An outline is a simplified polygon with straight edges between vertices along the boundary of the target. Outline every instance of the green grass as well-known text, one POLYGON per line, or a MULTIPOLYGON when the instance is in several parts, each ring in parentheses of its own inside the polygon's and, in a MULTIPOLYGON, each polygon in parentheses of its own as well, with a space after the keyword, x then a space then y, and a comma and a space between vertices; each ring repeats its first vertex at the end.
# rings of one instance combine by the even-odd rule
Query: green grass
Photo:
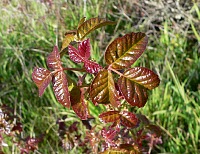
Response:
MULTIPOLYGON (((137 26, 139 19, 130 2, 123 3, 112 1, 107 2, 103 1, 91 0, 84 4, 84 1, 58 1, 50 7, 48 4, 34 1, 13 0, 0 2, 1 9, 0 10, 0 70, 0 103, 4 103, 16 109, 16 114, 20 116, 24 131, 21 137, 32 136, 37 136, 43 133, 47 134, 44 140, 39 146, 39 150, 35 153, 65 153, 63 149, 59 146, 59 138, 57 134, 57 128, 56 121, 64 115, 68 115, 67 126, 77 119, 73 112, 62 107, 56 100, 50 86, 41 98, 38 97, 38 90, 32 81, 31 76, 34 66, 39 66, 46 67, 45 58, 56 43, 60 48, 65 31, 75 29, 79 21, 84 15, 88 18, 99 16, 108 18, 117 22, 117 26, 103 28, 91 34, 92 52, 93 53, 92 59, 98 61, 103 58, 103 54, 107 45, 113 39, 126 33, 134 31, 141 31, 148 32, 149 42, 147 49, 136 65, 145 66, 152 69, 160 75, 161 81, 160 86, 150 93, 148 102, 145 107, 138 110, 140 112, 148 116, 150 120, 160 126, 163 131, 163 144, 156 147, 156 153, 199 153, 200 147, 200 77, 199 34, 200 28, 197 22, 200 18, 199 6, 200 4, 194 3, 189 11, 185 12, 189 17, 182 19, 188 24, 186 30, 181 27, 183 24, 177 22, 178 29, 174 28, 169 16, 163 16, 164 20, 159 25, 160 30, 150 29, 153 24, 151 13, 144 17, 137 26)), ((4 149, 5 153, 18 153, 17 149, 11 145, 4 149)), ((92 113, 94 116, 98 114, 99 110, 104 111, 103 107, 96 108, 91 104, 92 113)), ((62 59, 65 65, 76 66, 72 63, 69 63, 66 57, 62 59)), ((142 8, 147 8, 147 5, 142 8)))

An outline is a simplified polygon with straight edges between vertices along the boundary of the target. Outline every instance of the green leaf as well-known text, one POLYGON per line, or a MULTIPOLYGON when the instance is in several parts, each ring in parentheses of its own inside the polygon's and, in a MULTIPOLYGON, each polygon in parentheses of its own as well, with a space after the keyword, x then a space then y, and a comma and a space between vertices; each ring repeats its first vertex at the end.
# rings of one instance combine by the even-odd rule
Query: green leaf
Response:
POLYGON ((83 22, 84 21, 82 20, 80 21, 84 23, 81 24, 79 25, 77 31, 77 37, 79 41, 83 40, 87 34, 88 35, 91 32, 101 27, 108 25, 112 25, 116 24, 115 22, 107 20, 103 18, 98 18, 99 17, 95 18, 92 18, 83 22))
POLYGON ((118 107, 118 99, 119 97, 115 87, 114 81, 112 75, 112 74, 109 70, 105 70, 105 69, 99 72, 94 79, 90 87, 90 97, 91 97, 94 104, 107 104, 111 103, 114 107, 118 107))
POLYGON ((140 33, 136 33, 132 32, 133 33, 127 34, 125 36, 115 39, 107 48, 105 54, 105 59, 108 65, 115 69, 123 69, 131 66, 141 55, 145 50, 147 45, 148 40, 147 36, 143 33, 139 32, 140 33))
POLYGON ((80 25, 84 23, 86 19, 86 17, 83 17, 79 22, 77 30, 79 28, 80 26, 80 25))
POLYGON ((107 123, 110 122, 115 122, 119 120, 120 118, 120 116, 119 111, 107 111, 109 112, 105 112, 99 115, 100 121, 107 123))
POLYGON ((151 89, 150 90, 158 86, 160 81, 157 75, 152 71, 146 68, 142 67, 134 67, 136 68, 131 68, 125 71, 123 75, 119 78, 118 83, 119 88, 126 101, 133 106, 143 107, 144 106, 146 102, 148 97, 147 93, 147 89, 151 89))
POLYGON ((66 34, 64 39, 62 43, 62 46, 60 54, 62 55, 63 54, 63 50, 68 47, 68 46, 71 42, 75 40, 75 34, 73 33, 69 33, 67 34, 66 34))

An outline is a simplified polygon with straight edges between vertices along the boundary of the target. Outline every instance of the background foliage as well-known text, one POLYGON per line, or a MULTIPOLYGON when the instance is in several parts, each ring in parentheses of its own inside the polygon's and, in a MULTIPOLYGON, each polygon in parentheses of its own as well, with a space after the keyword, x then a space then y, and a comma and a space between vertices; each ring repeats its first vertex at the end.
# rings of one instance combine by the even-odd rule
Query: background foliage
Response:
MULTIPOLYGON (((149 37, 149 41, 147 49, 143 55, 135 65, 138 66, 145 66, 153 70, 160 75, 161 81, 160 86, 151 92, 150 97, 145 107, 136 111, 146 115, 156 124, 160 126, 164 132, 163 143, 155 149, 154 153, 199 153, 200 147, 200 50, 200 3, 196 1, 188 0, 174 2, 170 0, 117 0, 112 0, 108 1, 100 0, 72 0, 67 1, 61 0, 57 1, 49 0, 10 0, 12 1, 4 0, 0 2, 0 73, 0 102, 8 105, 15 109, 15 114, 19 116, 24 130, 21 136, 36 136, 45 132, 46 135, 43 142, 39 144, 39 148, 38 153, 64 153, 64 151, 59 145, 59 141, 57 120, 64 115, 68 115, 65 120, 67 125, 71 125, 74 121, 79 121, 73 112, 61 106, 56 100, 50 86, 41 98, 38 97, 38 90, 31 78, 31 74, 33 70, 34 66, 45 66, 45 57, 52 51, 52 47, 56 44, 60 47, 64 34, 67 30, 75 29, 80 19, 85 16, 87 19, 98 16, 117 22, 116 28, 110 26, 98 30, 90 35, 93 55, 92 59, 99 61, 103 58, 104 51, 109 42, 120 36, 130 32, 136 32, 141 31, 146 33, 149 37)), ((17 152, 14 146, 10 142, 10 146, 5 148, 5 153, 17 152)), ((98 115, 97 111, 92 105, 94 115, 98 115)), ((74 62, 66 65, 73 67, 74 62)), ((99 108, 98 110, 103 110, 103 108, 99 108)))

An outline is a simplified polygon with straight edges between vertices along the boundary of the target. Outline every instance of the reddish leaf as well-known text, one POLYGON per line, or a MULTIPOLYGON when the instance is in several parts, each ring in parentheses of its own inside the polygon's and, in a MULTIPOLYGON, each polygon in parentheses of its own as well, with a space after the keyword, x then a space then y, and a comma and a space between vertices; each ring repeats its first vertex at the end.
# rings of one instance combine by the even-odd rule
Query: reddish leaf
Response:
POLYGON ((118 132, 118 130, 109 128, 108 129, 107 131, 105 127, 101 130, 102 137, 103 137, 105 142, 111 146, 116 146, 116 144, 114 140, 114 139, 116 136, 118 132))
POLYGON ((100 121, 105 122, 105 123, 118 121, 120 118, 120 116, 119 111, 107 111, 109 112, 105 112, 99 115, 100 121))
POLYGON ((145 129, 150 131, 152 133, 150 134, 154 134, 156 137, 160 137, 162 132, 161 128, 158 126, 151 124, 147 126, 146 125, 145 129))
POLYGON ((32 78, 36 85, 39 89, 39 96, 43 96, 41 95, 45 92, 44 91, 51 81, 52 80, 52 76, 50 71, 44 68, 41 68, 35 67, 32 74, 32 78))
POLYGON ((103 27, 101 26, 112 25, 116 23, 102 18, 91 18, 91 19, 84 21, 85 20, 84 18, 81 22, 83 23, 81 24, 79 24, 77 31, 77 36, 78 40, 83 40, 87 34, 88 35, 91 32, 97 29, 98 28, 103 27))
POLYGON ((55 73, 53 77, 53 87, 54 93, 58 101, 64 106, 68 108, 70 108, 70 95, 68 89, 68 84, 66 76, 64 72, 65 71, 59 71, 55 73))
POLYGON ((95 74, 99 72, 102 68, 100 65, 95 62, 88 60, 84 62, 84 66, 87 72, 93 74, 95 74))
POLYGON ((68 51, 70 59, 76 63, 80 63, 85 61, 84 60, 83 57, 82 57, 77 49, 70 45, 69 44, 68 51))
POLYGON ((80 55, 85 59, 89 59, 90 57, 90 40, 88 39, 83 41, 79 44, 78 48, 80 55))
POLYGON ((139 123, 139 121, 136 115, 130 112, 126 111, 124 111, 120 112, 121 117, 120 115, 120 120, 123 125, 127 127, 132 128, 136 127, 139 123))
POLYGON ((151 90, 152 89, 153 89, 159 85, 160 81, 159 77, 152 71, 146 68, 142 67, 135 67, 130 69, 129 69, 125 71, 123 77, 124 77, 130 80, 131 81, 132 81, 141 85, 146 88, 151 90))
POLYGON ((57 45, 56 47, 55 45, 54 48, 52 52, 51 52, 47 58, 47 64, 50 69, 60 69, 61 67, 60 55, 58 49, 57 45))
POLYGON ((129 103, 133 106, 143 107, 144 106, 146 102, 148 97, 147 94, 147 88, 150 89, 152 89, 158 86, 160 81, 157 75, 152 71, 146 68, 140 67, 137 67, 126 70, 123 75, 123 77, 122 75, 118 81, 118 84, 121 92, 128 103, 129 103))
POLYGON ((84 64, 84 66, 87 72, 94 74, 94 73, 98 73, 102 68, 100 65, 95 62, 94 62, 90 60, 88 60, 90 56, 90 43, 89 39, 86 40, 81 42, 78 47, 80 49, 78 50, 72 46, 70 45, 69 44, 68 50, 69 56, 71 60, 77 63, 79 63, 83 62, 84 64))
POLYGON ((127 34, 125 36, 115 39, 107 48, 105 54, 105 59, 107 63, 107 64, 111 65, 112 68, 117 69, 123 69, 129 67, 139 58, 146 48, 146 47, 148 40, 145 34, 143 33, 137 33, 131 32, 133 33, 127 34))
POLYGON ((71 90, 70 95, 70 96, 72 108, 77 115, 82 119, 80 120, 87 120, 89 115, 88 107, 87 106, 84 99, 84 96, 80 89, 76 86, 71 90))
POLYGON ((98 103, 101 104, 106 104, 111 103, 114 107, 118 107, 118 101, 117 101, 119 96, 118 95, 117 90, 116 92, 115 85, 113 80, 112 73, 108 70, 104 70, 106 69, 102 70, 96 75, 96 76, 91 85, 90 90, 90 95, 94 104, 98 103))
POLYGON ((150 123, 150 122, 146 116, 141 114, 137 114, 137 116, 140 121, 141 122, 145 125, 149 125, 150 123))
POLYGON ((118 81, 118 83, 120 90, 123 95, 125 99, 130 105, 135 106, 142 107, 144 106, 146 102, 148 97, 147 93, 147 89, 143 87, 136 83, 132 82, 131 81, 126 79, 126 78, 121 77, 118 81))

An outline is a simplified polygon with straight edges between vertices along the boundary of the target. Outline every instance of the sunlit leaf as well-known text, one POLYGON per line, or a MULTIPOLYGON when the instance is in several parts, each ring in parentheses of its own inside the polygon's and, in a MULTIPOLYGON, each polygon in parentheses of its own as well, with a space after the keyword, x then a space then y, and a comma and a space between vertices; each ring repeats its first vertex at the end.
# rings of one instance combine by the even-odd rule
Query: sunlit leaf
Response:
POLYGON ((79 28, 81 24, 85 22, 86 18, 87 17, 83 17, 79 22, 78 27, 79 28))
POLYGON ((64 106, 68 108, 70 108, 70 95, 68 89, 68 84, 66 76, 64 72, 65 71, 59 71, 55 73, 53 77, 53 87, 54 93, 58 101, 64 106))
POLYGON ((70 45, 69 44, 68 50, 69 56, 71 60, 77 63, 81 63, 82 62, 84 63, 84 67, 87 72, 93 74, 97 73, 103 68, 100 65, 93 61, 89 60, 90 54, 90 43, 89 39, 83 41, 79 44, 78 49, 78 50, 72 46, 70 45))
POLYGON ((146 102, 148 97, 147 94, 147 89, 151 89, 150 90, 158 86, 160 81, 158 75, 157 75, 152 71, 146 68, 142 67, 134 67, 136 68, 131 68, 125 71, 118 81, 118 83, 120 90, 127 101, 129 103, 133 106, 143 107, 144 106, 146 102))
POLYGON ((55 45, 54 48, 52 52, 51 52, 47 58, 47 64, 50 69, 60 69, 61 67, 60 55, 58 49, 57 45, 56 47, 55 45))
POLYGON ((50 71, 44 68, 41 68, 35 67, 32 74, 32 78, 39 90, 39 96, 43 96, 41 95, 45 92, 44 91, 51 81, 52 80, 52 76, 50 71))
POLYGON ((136 33, 132 32, 133 33, 127 34, 125 36, 115 39, 107 48, 105 54, 105 59, 108 65, 111 65, 112 68, 117 69, 123 69, 129 67, 139 58, 146 48, 146 46, 148 41, 147 37, 144 33, 138 32, 140 33, 136 33))
POLYGON ((70 33, 66 34, 63 40, 62 45, 61 52, 61 54, 63 50, 68 47, 69 44, 73 41, 74 41, 75 37, 75 34, 73 33, 70 33))
POLYGON ((102 68, 99 64, 93 61, 89 60, 85 61, 84 62, 84 67, 88 73, 95 74, 99 72, 102 68))
POLYGON ((77 115, 82 119, 80 120, 87 120, 89 115, 88 108, 84 99, 84 96, 80 89, 76 86, 75 86, 70 93, 71 104, 72 108, 77 115))
POLYGON ((100 121, 105 122, 105 123, 118 121, 120 118, 120 116, 119 111, 107 111, 109 112, 105 112, 99 115, 100 121))
POLYGON ((142 107, 144 106, 146 102, 148 97, 147 93, 147 89, 136 83, 135 83, 124 77, 120 77, 119 81, 118 79, 118 84, 121 92, 125 99, 130 105, 135 106, 142 107))
POLYGON ((146 88, 151 90, 152 89, 153 89, 159 85, 160 81, 160 80, 157 74, 156 74, 152 71, 146 68, 142 67, 136 67, 129 69, 124 72, 124 76, 122 76, 128 79, 131 81, 132 81, 141 85, 146 88))
POLYGON ((92 18, 83 22, 84 23, 80 24, 77 30, 77 36, 78 40, 83 40, 87 34, 88 35, 91 32, 103 26, 110 25, 114 25, 115 23, 115 22, 107 20, 103 18, 98 18, 98 17, 96 18, 92 18))
POLYGON ((133 128, 137 126, 139 123, 139 121, 136 115, 130 112, 126 111, 121 111, 120 114, 121 115, 120 118, 121 123, 125 126, 129 128, 133 128))
POLYGON ((107 104, 111 103, 114 107, 117 107, 119 105, 117 100, 118 98, 118 94, 116 90, 112 75, 112 73, 108 70, 104 70, 106 69, 102 70, 96 75, 96 76, 91 85, 90 90, 90 97, 91 97, 94 104, 98 103, 99 104, 107 104))
MULTIPOLYGON (((102 154, 130 154, 130 152, 124 149, 116 148, 109 148, 111 149, 107 149, 106 151, 99 153, 102 154)), ((134 153, 133 152, 133 154, 134 154, 134 153)))
POLYGON ((83 41, 79 44, 78 48, 79 52, 79 54, 85 59, 89 59, 90 57, 90 52, 91 48, 90 45, 90 41, 91 40, 87 39, 83 41))
POLYGON ((84 62, 84 58, 82 57, 77 49, 70 45, 69 44, 68 51, 70 59, 76 63, 79 63, 84 62))

